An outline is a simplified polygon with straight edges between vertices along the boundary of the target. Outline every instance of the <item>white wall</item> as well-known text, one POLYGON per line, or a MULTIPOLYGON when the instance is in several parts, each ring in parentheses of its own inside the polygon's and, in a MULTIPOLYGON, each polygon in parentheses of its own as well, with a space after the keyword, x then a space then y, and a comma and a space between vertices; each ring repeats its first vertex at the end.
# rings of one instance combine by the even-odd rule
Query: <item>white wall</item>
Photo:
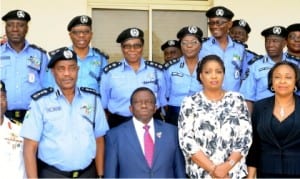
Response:
MULTIPOLYGON (((0 0, 1 5, 1 17, 9 11, 15 9, 21 9, 27 11, 31 16, 31 20, 29 23, 29 31, 27 37, 30 43, 33 43, 43 48, 48 51, 64 46, 69 46, 71 42, 69 39, 67 28, 67 25, 72 18, 77 15, 85 14, 88 12, 87 9, 86 0, 0 0)), ((5 31, 4 26, 5 24, 2 20, 0 34, 3 34, 5 31)))
MULTIPOLYGON (((32 17, 32 19, 29 25, 30 30, 27 37, 30 42, 39 45, 47 50, 51 50, 61 46, 69 45, 70 43, 66 27, 71 18, 77 15, 91 13, 87 6, 87 0, 0 0, 0 11, 1 17, 10 10, 18 8, 28 11, 32 17)), ((248 43, 250 49, 259 53, 263 54, 265 53, 264 46, 264 40, 260 34, 261 31, 267 27, 275 25, 281 25, 286 26, 292 23, 300 23, 300 17, 299 13, 300 1, 298 0, 221 0, 214 0, 214 5, 222 5, 231 9, 235 14, 235 18, 243 18, 248 21, 252 29, 248 43)), ((0 35, 4 33, 4 23, 2 22, 0 27, 0 35)))

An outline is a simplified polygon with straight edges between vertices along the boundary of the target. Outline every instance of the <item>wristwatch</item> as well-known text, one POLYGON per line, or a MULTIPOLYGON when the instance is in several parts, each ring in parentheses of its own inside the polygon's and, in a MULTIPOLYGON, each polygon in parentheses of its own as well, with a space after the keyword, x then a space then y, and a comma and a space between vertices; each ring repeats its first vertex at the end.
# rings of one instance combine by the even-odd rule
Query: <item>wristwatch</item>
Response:
POLYGON ((228 160, 228 161, 231 167, 233 167, 234 166, 236 162, 232 159, 228 160))

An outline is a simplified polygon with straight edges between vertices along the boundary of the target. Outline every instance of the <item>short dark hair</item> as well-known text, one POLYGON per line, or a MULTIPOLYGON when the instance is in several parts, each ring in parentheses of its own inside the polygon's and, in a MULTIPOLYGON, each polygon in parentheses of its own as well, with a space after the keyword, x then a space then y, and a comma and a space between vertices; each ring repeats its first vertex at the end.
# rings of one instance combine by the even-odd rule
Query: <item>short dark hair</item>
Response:
POLYGON ((276 63, 271 69, 268 74, 268 88, 271 92, 275 93, 273 92, 275 91, 271 90, 273 84, 272 81, 274 71, 279 67, 283 65, 286 65, 292 68, 295 74, 296 81, 295 85, 297 89, 297 92, 300 88, 300 72, 298 68, 294 63, 287 61, 282 61, 277 63, 276 63))
POLYGON ((201 85, 202 83, 202 82, 200 78, 200 73, 202 73, 204 65, 208 62, 211 61, 215 61, 220 64, 225 75, 225 68, 223 60, 218 56, 216 55, 208 55, 204 57, 203 57, 201 61, 198 62, 196 71, 197 73, 197 79, 201 85))
POLYGON ((133 98, 135 94, 141 91, 148 91, 150 94, 151 92, 151 94, 153 98, 154 104, 156 104, 156 97, 153 91, 150 89, 146 87, 140 87, 136 89, 135 89, 131 95, 130 99, 130 103, 132 106, 133 102, 133 98))

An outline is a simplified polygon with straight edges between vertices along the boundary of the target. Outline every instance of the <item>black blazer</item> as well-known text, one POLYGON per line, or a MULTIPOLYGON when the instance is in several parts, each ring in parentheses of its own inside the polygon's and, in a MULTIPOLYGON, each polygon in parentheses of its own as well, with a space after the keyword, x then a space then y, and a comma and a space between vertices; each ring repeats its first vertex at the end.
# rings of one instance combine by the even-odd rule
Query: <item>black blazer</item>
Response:
POLYGON ((258 176, 260 172, 265 173, 279 174, 300 175, 300 97, 295 95, 295 117, 296 119, 294 125, 290 130, 290 132, 284 142, 282 146, 280 146, 272 131, 271 126, 271 122, 275 100, 274 96, 267 98, 263 99, 254 103, 254 107, 252 115, 253 135, 253 142, 246 160, 248 166, 252 166, 257 168, 258 176))

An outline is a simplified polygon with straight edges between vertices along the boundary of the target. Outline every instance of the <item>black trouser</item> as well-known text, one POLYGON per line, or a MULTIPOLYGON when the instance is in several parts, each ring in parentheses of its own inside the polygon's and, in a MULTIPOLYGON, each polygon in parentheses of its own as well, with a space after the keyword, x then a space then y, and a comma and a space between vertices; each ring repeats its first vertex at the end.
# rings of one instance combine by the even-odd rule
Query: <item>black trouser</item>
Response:
POLYGON ((7 116, 7 117, 15 122, 19 122, 22 123, 24 119, 25 115, 27 111, 28 110, 19 109, 21 110, 8 110, 5 112, 5 116, 7 116))
POLYGON ((97 176, 95 164, 94 160, 87 168, 81 170, 77 170, 66 172, 67 171, 62 171, 53 166, 51 166, 44 162, 40 160, 38 160, 38 167, 39 171, 38 172, 39 178, 96 178, 97 176))
POLYGON ((113 114, 110 112, 108 112, 108 124, 110 128, 113 128, 123 123, 132 119, 132 116, 122 116, 117 114, 113 114))
POLYGON ((180 108, 179 106, 170 106, 172 105, 168 106, 168 109, 166 113, 166 122, 172 124, 176 126, 178 126, 178 120, 180 108))

